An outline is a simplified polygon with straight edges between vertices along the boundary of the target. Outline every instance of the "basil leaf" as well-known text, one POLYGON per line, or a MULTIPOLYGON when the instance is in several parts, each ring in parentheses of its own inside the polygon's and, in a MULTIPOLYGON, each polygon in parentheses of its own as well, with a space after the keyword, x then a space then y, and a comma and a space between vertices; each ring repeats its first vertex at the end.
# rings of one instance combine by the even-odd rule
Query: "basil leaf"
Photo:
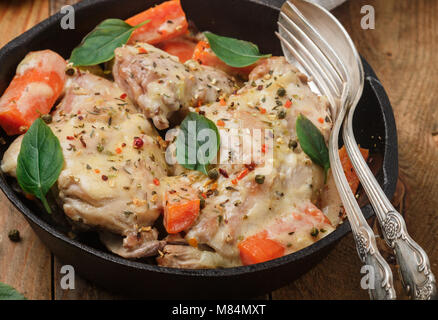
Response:
POLYGON ((10 286, 0 282, 0 300, 26 300, 26 298, 21 294, 13 288, 10 286))
POLYGON ((149 22, 151 20, 148 20, 134 27, 119 19, 106 19, 84 38, 79 46, 74 49, 69 60, 75 66, 87 66, 96 65, 111 60, 114 56, 114 50, 119 47, 127 43, 133 31, 138 28, 149 22))
POLYGON ((37 118, 34 122, 23 138, 19 155, 18 156, 16 173, 18 182, 21 188, 26 192, 35 196, 41 200, 48 213, 52 213, 45 196, 49 190, 57 180, 64 164, 64 160, 62 151, 59 140, 41 118, 37 118))
POLYGON ((320 166, 324 169, 325 179, 326 183, 328 169, 330 168, 329 153, 324 138, 322 134, 316 126, 307 118, 304 115, 300 114, 297 119, 296 124, 296 130, 299 142, 303 151, 309 156, 314 163, 320 166))
POLYGON ((227 37, 220 36, 210 32, 204 32, 204 34, 207 38, 209 42, 211 48, 214 53, 223 61, 228 65, 234 67, 245 67, 251 65, 256 62, 260 59, 269 57, 272 55, 268 54, 264 55, 260 53, 258 47, 254 44, 250 42, 245 41, 227 37))
POLYGON ((181 124, 179 133, 176 142, 176 155, 178 163, 187 169, 199 171, 207 175, 207 169, 209 164, 217 155, 220 144, 220 136, 217 128, 214 122, 197 113, 190 112, 186 117, 181 124))

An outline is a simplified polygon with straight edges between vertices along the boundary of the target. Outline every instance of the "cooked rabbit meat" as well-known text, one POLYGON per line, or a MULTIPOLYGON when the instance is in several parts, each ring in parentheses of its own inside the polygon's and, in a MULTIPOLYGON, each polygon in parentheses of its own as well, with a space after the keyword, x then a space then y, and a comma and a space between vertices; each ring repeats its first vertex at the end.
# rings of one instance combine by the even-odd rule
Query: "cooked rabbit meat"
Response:
MULTIPOLYGON (((206 196, 205 207, 185 235, 186 242, 197 245, 206 245, 214 249, 215 253, 196 252, 196 248, 185 246, 178 248, 174 245, 164 248, 164 256, 158 259, 158 264, 176 267, 196 267, 240 265, 244 263, 239 245, 247 239, 260 235, 279 244, 284 250, 283 254, 294 252, 314 242, 330 233, 334 228, 327 217, 313 204, 319 199, 320 192, 324 185, 322 169, 313 163, 296 142, 295 122, 300 113, 305 114, 321 131, 328 140, 331 124, 328 120, 328 105, 326 101, 312 93, 307 85, 307 79, 282 58, 270 58, 254 69, 246 86, 229 97, 225 107, 220 102, 199 108, 207 117, 221 126, 221 147, 220 154, 223 162, 223 155, 232 157, 231 164, 218 164, 221 173, 215 182, 201 173, 188 171, 181 175, 164 179, 162 185, 165 193, 184 184, 206 196), (264 150, 256 149, 254 156, 259 159, 252 162, 244 148, 244 144, 253 139, 253 146, 265 145, 264 150), (237 138, 234 143, 228 145, 223 143, 233 129, 237 138), (262 134, 256 137, 256 131, 246 129, 262 129, 262 134), (272 147, 272 156, 265 156, 272 147), (209 264, 205 259, 211 259, 209 264), (194 260, 198 259, 198 265, 194 260)), ((338 197, 326 206, 339 206, 338 197)))
POLYGON ((155 126, 159 129, 166 129, 169 125, 168 118, 176 111, 200 104, 212 102, 223 96, 229 95, 234 89, 234 84, 231 78, 223 72, 210 67, 202 66, 195 62, 190 60, 183 64, 179 62, 178 58, 148 44, 138 44, 134 46, 124 46, 115 50, 115 61, 113 69, 113 73, 116 83, 127 92, 129 96, 144 112, 147 117, 152 119, 155 126))
MULTIPOLYGON (((66 86, 66 94, 54 113, 50 127, 61 143, 65 161, 64 167, 58 179, 59 196, 65 213, 71 220, 124 236, 135 234, 152 225, 160 214, 161 203, 156 202, 155 180, 167 175, 167 166, 164 159, 164 153, 159 144, 158 134, 142 113, 138 112, 124 93, 112 82, 88 73, 83 73, 71 78, 66 86)), ((15 176, 16 162, 22 139, 21 135, 14 142, 5 154, 2 163, 2 170, 15 176)), ((142 253, 152 254, 151 250, 139 250, 135 251, 140 257, 142 253)), ((148 241, 157 242, 155 232, 153 237, 144 237, 148 241)), ((130 251, 143 245, 139 243, 131 244, 130 251)), ((123 255, 122 248, 114 250, 112 244, 110 248, 123 255)))

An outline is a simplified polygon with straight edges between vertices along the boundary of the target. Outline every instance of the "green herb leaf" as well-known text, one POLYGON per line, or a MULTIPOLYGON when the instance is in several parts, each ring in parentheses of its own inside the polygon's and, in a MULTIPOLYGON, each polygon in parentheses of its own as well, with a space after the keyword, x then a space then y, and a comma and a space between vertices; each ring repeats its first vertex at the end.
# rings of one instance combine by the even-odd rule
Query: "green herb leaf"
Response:
POLYGON ((21 294, 13 288, 10 286, 0 282, 0 300, 26 300, 26 298, 21 294))
POLYGON ((300 114, 297 119, 296 124, 296 130, 299 142, 303 151, 309 156, 314 163, 320 166, 324 169, 325 179, 326 183, 328 170, 330 167, 329 155, 327 147, 323 136, 317 127, 307 118, 304 115, 300 114))
POLYGON ((81 44, 73 50, 70 59, 74 66, 87 66, 96 65, 111 60, 114 56, 114 50, 119 47, 127 43, 133 31, 149 22, 150 20, 145 21, 134 27, 119 19, 107 19, 102 22, 82 40, 81 44))
POLYGON ((35 196, 41 200, 47 212, 52 213, 45 196, 49 190, 57 180, 64 164, 64 160, 62 150, 58 139, 42 119, 38 118, 34 122, 23 138, 19 155, 18 156, 16 173, 18 182, 21 188, 26 192, 35 196))
POLYGON ((176 155, 178 163, 187 169, 199 171, 207 175, 208 173, 208 166, 217 155, 220 144, 220 136, 217 128, 214 122, 197 113, 190 112, 186 117, 181 124, 179 134, 176 141, 176 155))
POLYGON ((227 37, 220 36, 210 32, 205 32, 204 34, 207 38, 209 42, 211 48, 214 53, 223 61, 228 65, 234 67, 245 67, 251 65, 257 61, 262 58, 267 58, 271 56, 270 54, 263 55, 259 51, 258 46, 250 42, 245 41, 227 37))

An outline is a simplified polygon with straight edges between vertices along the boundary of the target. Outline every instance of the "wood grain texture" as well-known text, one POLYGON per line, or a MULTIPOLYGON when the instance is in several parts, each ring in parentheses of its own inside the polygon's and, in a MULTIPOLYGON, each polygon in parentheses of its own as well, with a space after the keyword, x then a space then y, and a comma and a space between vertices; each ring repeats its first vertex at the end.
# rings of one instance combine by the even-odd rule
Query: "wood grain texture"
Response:
POLYGON ((63 6, 67 5, 71 5, 76 3, 80 1, 76 0, 50 0, 50 14, 52 15, 60 10, 63 6))
MULTIPOLYGON (((6 198, 0 191, 0 281, 8 284, 14 287, 25 295, 28 299, 51 299, 51 255, 48 249, 41 243, 23 217, 6 198), (19 243, 11 242, 8 238, 8 233, 12 229, 19 229, 22 239, 19 243)), ((8 0, 0 1, 0 47, 4 45, 8 42, 48 16, 48 2, 45 0, 26 0, 20 1, 8 0)))
POLYGON ((48 0, 22 0, 18 1, 14 0, 2 0, 0 3, 0 28, 1 32, 0 39, 0 48, 8 42, 41 21, 48 17, 49 11, 48 0))

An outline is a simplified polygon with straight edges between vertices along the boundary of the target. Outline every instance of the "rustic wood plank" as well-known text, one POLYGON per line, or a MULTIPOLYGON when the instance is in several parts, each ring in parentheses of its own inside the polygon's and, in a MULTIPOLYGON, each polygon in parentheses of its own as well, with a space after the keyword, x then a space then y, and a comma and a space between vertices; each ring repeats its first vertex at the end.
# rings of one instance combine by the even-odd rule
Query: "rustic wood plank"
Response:
MULTIPOLYGON (((394 109, 398 129, 400 174, 405 185, 397 190, 406 194, 406 200, 401 202, 410 234, 428 253, 434 273, 438 274, 438 198, 436 194, 438 190, 438 153, 437 142, 438 120, 437 97, 438 81, 437 73, 438 60, 437 51, 438 25, 435 15, 438 10, 438 2, 423 0, 412 1, 406 0, 363 0, 349 1, 334 11, 352 37, 361 53, 372 66, 386 89, 394 109), (360 26, 361 10, 362 5, 373 5, 376 13, 376 30, 362 30, 360 26)), ((360 266, 351 235, 341 241, 330 255, 316 267, 296 282, 273 293, 273 299, 293 299, 297 298, 316 299, 367 299, 366 291, 360 289, 360 266)), ((389 250, 385 248, 383 241, 378 241, 384 255, 390 262, 394 262, 389 250)), ((397 290, 398 298, 406 298, 398 281, 397 290)), ((394 278, 398 280, 398 274, 394 271, 394 278)))
POLYGON ((52 15, 57 12, 65 5, 71 5, 76 3, 80 1, 76 0, 49 0, 50 4, 50 14, 52 15))
MULTIPOLYGON (((8 284, 14 287, 25 295, 28 299, 51 299, 51 255, 47 248, 41 243, 22 216, 5 197, 3 193, 0 193, 0 281, 8 284), (8 232, 12 229, 19 229, 22 239, 19 243, 11 242, 8 238, 8 232)), ((48 16, 48 0, 26 0, 22 1, 8 0, 0 1, 0 47, 2 46, 48 16)))
POLYGON ((41 21, 48 17, 49 10, 48 7, 48 0, 24 0, 20 1, 8 0, 0 1, 0 28, 1 32, 0 37, 0 48, 8 42, 41 21))

